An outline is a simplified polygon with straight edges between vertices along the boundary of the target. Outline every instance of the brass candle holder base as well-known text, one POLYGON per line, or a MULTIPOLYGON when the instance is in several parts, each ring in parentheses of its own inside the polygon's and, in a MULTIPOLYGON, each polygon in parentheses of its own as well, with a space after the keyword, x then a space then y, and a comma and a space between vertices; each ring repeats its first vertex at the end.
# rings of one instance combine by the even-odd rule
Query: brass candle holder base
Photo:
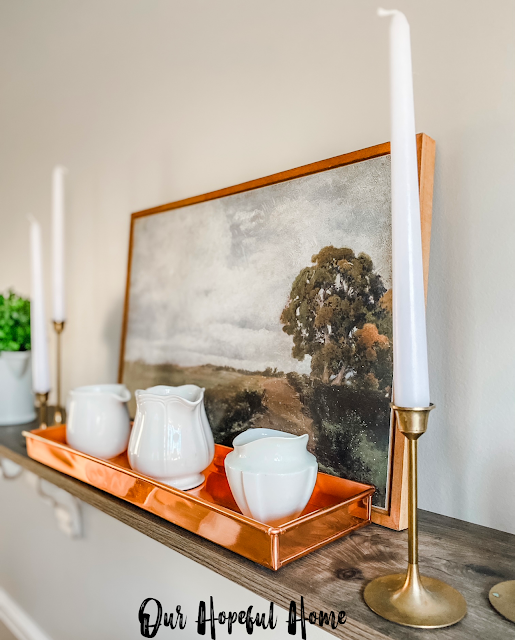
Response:
POLYGON ((406 574, 393 574, 375 579, 366 586, 364 593, 365 602, 371 610, 387 620, 403 625, 418 628, 440 628, 450 626, 460 621, 466 614, 467 606, 463 596, 452 587, 441 581, 420 575, 418 565, 418 527, 417 504, 417 440, 427 429, 429 413, 435 406, 423 408, 408 408, 398 407, 392 404, 400 430, 409 442, 408 537, 408 569, 406 574))
POLYGON ((38 420, 40 429, 46 429, 48 420, 48 399, 49 393, 47 392, 45 393, 35 393, 36 399, 36 405, 38 409, 38 420))
POLYGON ((382 617, 397 624, 419 628, 440 628, 449 626, 458 622, 465 616, 467 609, 466 603, 462 595, 456 590, 444 582, 439 580, 419 575, 418 565, 408 565, 408 570, 406 574, 394 574, 377 578, 368 584, 364 594, 365 600, 370 609, 382 617))
POLYGON ((515 580, 505 581, 497 584, 489 591, 489 600, 494 609, 508 620, 515 623, 515 580))
POLYGON ((56 371, 56 405, 54 411, 54 424, 58 425, 62 424, 64 411, 61 405, 61 335, 64 329, 65 324, 64 320, 59 322, 55 321, 53 323, 55 331, 57 335, 56 371))

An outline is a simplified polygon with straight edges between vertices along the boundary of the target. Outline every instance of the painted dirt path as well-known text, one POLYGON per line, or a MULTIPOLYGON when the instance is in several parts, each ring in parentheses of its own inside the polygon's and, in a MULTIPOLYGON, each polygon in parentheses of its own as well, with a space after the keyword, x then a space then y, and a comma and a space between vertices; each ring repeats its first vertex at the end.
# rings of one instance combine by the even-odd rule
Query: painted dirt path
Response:
POLYGON ((297 435, 308 434, 310 439, 310 449, 315 445, 315 437, 312 420, 303 412, 303 406, 298 394, 289 384, 285 378, 263 377, 260 381, 260 386, 265 392, 264 404, 267 408, 267 412, 254 418, 253 423, 254 427, 279 429, 297 435))

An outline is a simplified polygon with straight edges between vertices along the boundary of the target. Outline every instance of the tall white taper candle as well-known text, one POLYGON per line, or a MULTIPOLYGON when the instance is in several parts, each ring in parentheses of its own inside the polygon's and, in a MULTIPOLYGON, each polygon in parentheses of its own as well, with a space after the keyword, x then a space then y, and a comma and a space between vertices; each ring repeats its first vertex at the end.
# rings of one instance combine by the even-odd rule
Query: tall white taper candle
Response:
POLYGON ((30 227, 31 286, 31 306, 30 310, 33 390, 37 393, 47 393, 50 389, 50 378, 48 354, 47 332, 44 297, 41 230, 40 224, 33 216, 29 215, 30 227))
POLYGON ((396 10, 378 9, 378 16, 391 16, 390 33, 391 143, 391 159, 393 279, 392 290, 393 297, 394 401, 396 405, 404 407, 428 407, 430 400, 429 389, 424 286, 418 177, 410 35, 409 24, 404 14, 396 10))
POLYGON ((57 165, 53 170, 52 179, 52 272, 53 294, 53 315, 52 319, 56 322, 63 322, 65 318, 64 267, 64 223, 64 176, 67 172, 66 168, 57 165))

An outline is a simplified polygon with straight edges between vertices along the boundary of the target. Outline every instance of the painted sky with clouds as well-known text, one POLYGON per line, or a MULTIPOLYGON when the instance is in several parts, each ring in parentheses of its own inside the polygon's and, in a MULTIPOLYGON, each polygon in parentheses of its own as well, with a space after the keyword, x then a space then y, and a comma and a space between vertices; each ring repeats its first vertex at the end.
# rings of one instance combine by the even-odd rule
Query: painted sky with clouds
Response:
POLYGON ((140 360, 149 364, 170 363, 186 366, 206 364, 223 365, 253 371, 271 367, 287 372, 310 373, 309 357, 302 363, 291 357, 292 339, 281 330, 280 315, 287 302, 293 281, 301 269, 311 264, 311 257, 326 245, 345 246, 370 255, 387 288, 391 286, 390 156, 384 156, 344 167, 208 202, 138 219, 135 224, 128 327, 125 357, 128 361, 140 360))

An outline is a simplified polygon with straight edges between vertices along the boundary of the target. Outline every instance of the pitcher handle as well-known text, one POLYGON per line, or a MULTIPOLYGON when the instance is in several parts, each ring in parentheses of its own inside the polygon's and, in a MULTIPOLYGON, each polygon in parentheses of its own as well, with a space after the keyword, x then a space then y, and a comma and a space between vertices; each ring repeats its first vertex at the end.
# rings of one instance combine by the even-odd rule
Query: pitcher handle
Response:
POLYGON ((123 403, 128 402, 131 398, 131 393, 128 389, 124 389, 119 393, 121 394, 114 394, 116 393, 111 394, 113 398, 123 403))

